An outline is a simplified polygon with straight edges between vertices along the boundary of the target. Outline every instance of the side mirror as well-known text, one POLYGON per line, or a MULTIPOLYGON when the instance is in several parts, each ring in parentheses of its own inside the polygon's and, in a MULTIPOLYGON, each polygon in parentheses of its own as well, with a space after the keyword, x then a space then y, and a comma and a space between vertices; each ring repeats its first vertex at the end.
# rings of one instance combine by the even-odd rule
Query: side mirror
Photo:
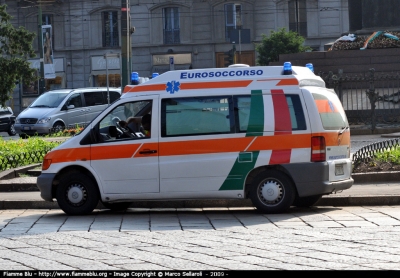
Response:
POLYGON ((73 105, 69 105, 68 104, 67 109, 72 109, 76 107, 73 105))

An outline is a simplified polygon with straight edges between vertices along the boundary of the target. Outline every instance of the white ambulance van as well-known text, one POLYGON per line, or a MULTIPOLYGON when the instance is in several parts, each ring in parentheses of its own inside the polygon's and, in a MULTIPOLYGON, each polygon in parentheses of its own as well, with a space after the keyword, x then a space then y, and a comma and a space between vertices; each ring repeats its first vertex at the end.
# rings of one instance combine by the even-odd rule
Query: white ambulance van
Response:
POLYGON ((46 155, 42 164, 42 172, 36 181, 43 199, 49 201, 57 200, 59 206, 66 214, 77 215, 92 213, 100 200, 108 209, 121 210, 128 208, 134 201, 165 200, 238 199, 249 198, 261 213, 278 213, 286 211, 292 206, 312 206, 324 195, 347 189, 352 187, 350 149, 350 132, 348 122, 340 101, 333 90, 327 89, 323 80, 307 68, 294 66, 286 73, 281 66, 238 67, 170 71, 139 85, 125 87, 121 97, 102 112, 81 132, 55 148, 46 155))

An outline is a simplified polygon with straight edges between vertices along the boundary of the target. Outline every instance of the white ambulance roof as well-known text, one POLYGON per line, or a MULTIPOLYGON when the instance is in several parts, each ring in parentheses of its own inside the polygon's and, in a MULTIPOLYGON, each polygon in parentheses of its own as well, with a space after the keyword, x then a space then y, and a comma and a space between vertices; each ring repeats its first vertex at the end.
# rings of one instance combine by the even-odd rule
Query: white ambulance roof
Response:
POLYGON ((315 75, 310 69, 304 67, 292 66, 292 75, 283 75, 283 66, 258 66, 256 67, 241 67, 180 70, 166 72, 140 85, 128 85, 124 88, 124 92, 121 98, 128 97, 133 93, 137 94, 150 93, 173 94, 187 90, 206 89, 220 89, 247 88, 252 90, 280 88, 285 89, 306 86, 312 86, 325 87, 325 83, 320 77, 315 75))

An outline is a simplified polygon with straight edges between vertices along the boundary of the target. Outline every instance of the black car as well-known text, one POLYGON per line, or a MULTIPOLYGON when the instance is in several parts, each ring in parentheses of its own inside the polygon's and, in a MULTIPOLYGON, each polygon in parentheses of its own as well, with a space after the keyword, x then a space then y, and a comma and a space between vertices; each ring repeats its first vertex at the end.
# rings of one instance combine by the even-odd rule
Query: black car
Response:
POLYGON ((0 107, 0 132, 6 132, 11 136, 17 135, 14 127, 15 122, 15 118, 16 118, 11 108, 9 107, 4 107, 6 108, 0 107))

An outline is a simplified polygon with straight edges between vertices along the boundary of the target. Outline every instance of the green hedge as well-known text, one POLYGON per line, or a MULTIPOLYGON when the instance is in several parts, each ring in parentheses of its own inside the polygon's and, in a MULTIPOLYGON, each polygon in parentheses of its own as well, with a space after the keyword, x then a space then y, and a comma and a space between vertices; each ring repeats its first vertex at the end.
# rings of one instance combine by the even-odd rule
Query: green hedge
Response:
POLYGON ((50 141, 43 138, 37 137, 31 137, 25 140, 20 139, 18 140, 5 140, 0 137, 0 171, 15 168, 22 166, 38 163, 42 163, 44 156, 52 149, 57 146, 63 142, 57 141, 50 141))

